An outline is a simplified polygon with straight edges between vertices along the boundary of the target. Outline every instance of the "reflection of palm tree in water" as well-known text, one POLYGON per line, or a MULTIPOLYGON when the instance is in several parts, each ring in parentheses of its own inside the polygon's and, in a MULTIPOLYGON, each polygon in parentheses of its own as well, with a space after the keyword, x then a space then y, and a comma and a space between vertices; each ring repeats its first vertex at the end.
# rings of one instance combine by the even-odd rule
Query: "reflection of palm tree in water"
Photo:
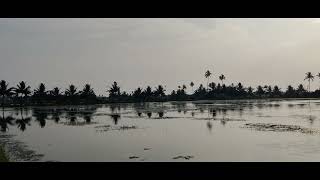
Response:
POLYGON ((207 122, 207 127, 209 130, 210 132, 212 129, 212 124, 210 120, 207 122))
POLYGON ((315 118, 312 116, 311 111, 311 103, 309 98, 308 109, 309 107, 309 117, 308 118, 310 122, 310 124, 313 124, 315 118))
POLYGON ((114 115, 110 115, 113 120, 114 124, 117 125, 118 123, 119 118, 120 120, 120 115, 118 114, 112 114, 114 115))
POLYGON ((11 122, 15 119, 14 118, 10 116, 6 117, 4 117, 4 107, 2 108, 3 114, 2 112, 2 117, 0 117, 0 122, 1 132, 6 132, 9 128, 8 129, 8 124, 11 125, 13 125, 13 122, 11 122))
POLYGON ((159 111, 161 112, 158 112, 159 118, 162 118, 164 116, 164 112, 163 111, 159 111))
POLYGON ((58 109, 54 111, 52 115, 52 119, 57 123, 60 121, 60 117, 62 113, 60 109, 59 111, 58 109))
POLYGON ((33 111, 33 115, 36 119, 36 121, 38 121, 41 128, 45 127, 46 123, 46 118, 47 120, 48 113, 43 110, 39 109, 34 109, 33 111))
POLYGON ((26 129, 26 125, 27 125, 31 126, 30 125, 31 118, 30 117, 26 118, 24 118, 23 114, 23 110, 21 107, 21 113, 20 113, 21 115, 21 119, 17 119, 16 122, 16 123, 18 126, 18 127, 21 131, 25 131, 26 129))

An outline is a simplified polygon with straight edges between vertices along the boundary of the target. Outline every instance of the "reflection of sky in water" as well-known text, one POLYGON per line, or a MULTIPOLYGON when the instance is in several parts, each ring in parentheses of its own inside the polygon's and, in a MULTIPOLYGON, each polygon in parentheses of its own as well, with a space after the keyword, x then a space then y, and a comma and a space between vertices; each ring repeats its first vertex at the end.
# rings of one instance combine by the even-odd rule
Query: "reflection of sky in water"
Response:
POLYGON ((250 129, 242 128, 246 123, 268 123, 290 125, 296 125, 306 128, 319 129, 320 100, 292 100, 286 101, 242 100, 240 101, 212 101, 149 103, 143 104, 119 104, 92 106, 73 106, 21 108, 5 108, 1 113, 1 119, 0 123, 2 134, 15 134, 14 138, 25 143, 31 149, 45 155, 42 160, 73 161, 214 161, 315 161, 320 160, 320 143, 318 135, 311 135, 294 132, 264 132, 250 129), (194 156, 189 159, 172 159, 180 156, 194 156))

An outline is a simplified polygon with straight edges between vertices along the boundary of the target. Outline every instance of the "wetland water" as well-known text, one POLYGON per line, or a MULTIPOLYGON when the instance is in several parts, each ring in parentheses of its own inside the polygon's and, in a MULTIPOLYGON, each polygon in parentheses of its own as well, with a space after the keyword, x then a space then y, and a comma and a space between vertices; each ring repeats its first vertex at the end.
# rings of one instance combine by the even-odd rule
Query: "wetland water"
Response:
POLYGON ((31 107, 27 108, 7 108, 1 109, 1 124, 0 141, 13 160, 18 161, 125 161, 131 162, 142 161, 289 161, 320 161, 320 100, 232 100, 228 101, 167 102, 163 103, 128 104, 120 104, 84 106, 31 107))

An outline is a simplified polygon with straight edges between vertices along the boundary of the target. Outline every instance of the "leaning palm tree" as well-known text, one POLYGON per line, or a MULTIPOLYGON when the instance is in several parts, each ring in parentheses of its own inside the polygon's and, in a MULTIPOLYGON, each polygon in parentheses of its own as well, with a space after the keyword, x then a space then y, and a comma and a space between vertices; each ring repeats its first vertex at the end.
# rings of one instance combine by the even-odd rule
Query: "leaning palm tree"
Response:
POLYGON ((225 77, 222 73, 219 77, 219 78, 221 81, 223 85, 223 80, 225 80, 225 77))
POLYGON ((207 91, 208 89, 209 79, 212 73, 208 70, 205 72, 205 78, 207 78, 207 91))
POLYGON ((304 80, 308 80, 309 83, 308 88, 309 94, 310 92, 310 80, 312 80, 313 82, 314 77, 311 72, 307 72, 306 75, 306 76, 304 80))
POLYGON ((1 80, 0 83, 0 94, 2 97, 2 106, 4 106, 4 101, 6 95, 8 97, 12 95, 13 88, 8 88, 8 82, 7 84, 5 80, 1 80))

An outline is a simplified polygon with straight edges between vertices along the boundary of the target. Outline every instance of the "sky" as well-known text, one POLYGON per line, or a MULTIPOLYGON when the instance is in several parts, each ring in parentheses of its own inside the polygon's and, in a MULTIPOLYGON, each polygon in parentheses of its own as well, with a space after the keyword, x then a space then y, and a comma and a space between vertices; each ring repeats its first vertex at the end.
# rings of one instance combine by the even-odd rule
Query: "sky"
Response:
MULTIPOLYGON (((296 87, 301 83, 307 86, 307 81, 304 81, 305 73, 311 71, 315 76, 320 70, 320 19, 223 19, 174 19, 170 18, 158 19, 149 18, 141 19, 33 19, 0 19, 0 78, 9 82, 10 86, 14 86, 20 81, 24 80, 34 89, 43 81, 49 90, 58 85, 63 90, 70 84, 75 84, 80 90, 85 83, 90 83, 98 95, 108 95, 106 91, 113 81, 117 81, 123 90, 130 92, 139 87, 145 87, 149 85, 154 88, 159 84, 165 85, 168 94, 178 86, 184 84, 189 85, 192 80, 197 88, 200 83, 206 85, 204 74, 207 69, 213 72, 210 81, 219 82, 218 76, 223 73, 226 77, 226 84, 241 82, 245 86, 270 85, 279 85, 284 91, 289 84, 296 87)), ((320 87, 320 79, 316 77, 310 88, 315 89, 320 87)), ((189 93, 191 88, 187 85, 189 93)))

